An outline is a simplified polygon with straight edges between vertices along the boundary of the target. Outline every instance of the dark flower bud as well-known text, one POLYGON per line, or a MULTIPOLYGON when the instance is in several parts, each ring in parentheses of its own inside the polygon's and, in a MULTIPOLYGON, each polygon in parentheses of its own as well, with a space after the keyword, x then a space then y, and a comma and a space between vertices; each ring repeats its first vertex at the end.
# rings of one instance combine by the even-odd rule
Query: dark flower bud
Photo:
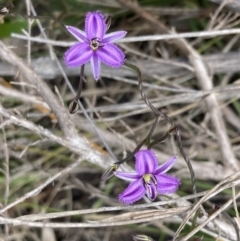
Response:
POLYGON ((134 241, 152 241, 154 240, 150 237, 146 235, 134 235, 132 236, 134 241))
POLYGON ((175 126, 171 127, 168 131, 169 134, 172 135, 170 134, 175 134, 177 132, 178 128, 177 126, 175 126))
POLYGON ((105 22, 107 26, 107 30, 110 28, 111 24, 111 20, 112 20, 111 16, 107 16, 105 19, 105 22))
POLYGON ((78 101, 75 99, 70 103, 69 108, 69 113, 72 114, 76 113, 77 112, 79 108, 78 101))
POLYGON ((188 241, 202 241, 204 236, 200 236, 202 237, 193 238, 188 241))
POLYGON ((103 181, 105 181, 114 175, 114 172, 118 169, 119 165, 120 164, 116 164, 116 163, 114 164, 106 170, 104 174, 102 176, 100 180, 103 181))

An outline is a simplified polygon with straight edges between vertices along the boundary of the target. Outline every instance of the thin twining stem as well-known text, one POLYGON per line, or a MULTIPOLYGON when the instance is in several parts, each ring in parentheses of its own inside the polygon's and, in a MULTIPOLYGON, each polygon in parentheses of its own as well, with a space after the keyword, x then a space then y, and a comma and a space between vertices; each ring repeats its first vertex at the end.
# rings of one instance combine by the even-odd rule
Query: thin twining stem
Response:
POLYGON ((85 81, 84 76, 84 67, 86 65, 83 65, 82 67, 81 65, 80 72, 79 83, 78 90, 74 99, 71 103, 69 107, 69 113, 72 114, 76 113, 78 110, 80 106, 79 107, 78 101, 81 95, 82 90, 83 86, 83 81, 85 81))
POLYGON ((147 149, 151 149, 154 146, 165 141, 170 135, 175 133, 177 129, 177 127, 176 126, 172 128, 169 129, 164 136, 158 139, 151 142, 151 138, 155 130, 161 119, 160 115, 159 117, 156 118, 154 123, 153 123, 151 128, 148 134, 137 146, 127 157, 113 164, 115 164, 118 166, 128 161, 132 158, 133 158, 136 153, 140 150, 143 145, 147 145, 147 149))
MULTIPOLYGON (((177 130, 175 134, 176 134, 176 138, 179 149, 181 154, 184 158, 187 164, 188 168, 189 169, 191 178, 192 186, 193 193, 195 194, 197 193, 195 179, 195 174, 192 166, 190 161, 183 148, 181 138, 180 132, 178 128, 177 129, 177 130)), ((197 200, 195 197, 195 202, 196 204, 197 200)))
POLYGON ((151 142, 150 144, 149 142, 148 149, 151 149, 154 145, 164 142, 170 135, 175 134, 178 129, 177 126, 173 126, 175 127, 170 128, 163 137, 160 138, 151 142))
POLYGON ((157 126, 161 120, 161 116, 157 116, 155 120, 151 127, 148 134, 147 135, 136 147, 127 157, 117 162, 116 162, 109 168, 105 171, 101 178, 101 181, 104 181, 108 179, 113 176, 114 172, 118 169, 120 165, 132 159, 136 153, 140 150, 143 145, 147 145, 147 148, 150 149, 154 146, 166 140, 170 135, 175 133, 177 129, 177 127, 175 126, 170 128, 164 136, 159 139, 152 141, 151 142, 151 138, 157 126))
POLYGON ((144 91, 143 90, 143 81, 141 76, 141 72, 139 68, 132 64, 125 62, 124 65, 132 69, 136 72, 138 76, 138 80, 140 93, 144 101, 147 105, 157 116, 161 116, 166 120, 173 126, 175 126, 174 122, 165 114, 154 107, 147 97, 144 91))
MULTIPOLYGON (((96 133, 100 140, 102 142, 106 149, 113 159, 113 160, 117 162, 118 161, 116 157, 104 139, 103 139, 98 130, 86 111, 84 107, 78 99, 78 101, 77 105, 75 105, 77 107, 78 105, 81 109, 84 115, 89 122, 92 127, 96 133)), ((8 14, 13 16, 19 16, 12 14, 12 10, 14 6, 11 0, 9 0, 8 3, 8 5, 3 7, 0 7, 0 16, 2 15, 6 15, 8 14)), ((33 19, 50 19, 54 20, 60 24, 67 33, 69 33, 66 29, 63 23, 61 22, 57 19, 53 17, 45 16, 33 16, 19 15, 20 18, 21 17, 33 19)), ((58 60, 54 53, 54 59, 55 59, 60 70, 68 86, 73 94, 76 95, 76 94, 69 81, 58 60)), ((80 76, 80 80, 84 80, 84 74, 83 72, 80 76)), ((73 103, 73 105, 76 104, 74 103, 73 103)))
POLYGON ((144 144, 147 144, 148 145, 150 141, 151 136, 152 138, 153 133, 157 126, 160 121, 161 117, 157 117, 154 122, 148 134, 137 146, 127 157, 122 160, 119 161, 114 164, 120 165, 126 162, 132 158, 134 157, 134 156, 140 149, 144 144))
MULTIPOLYGON (((137 73, 140 93, 144 101, 149 108, 158 116, 162 117, 171 124, 172 128, 174 128, 170 132, 168 131, 164 137, 158 140, 151 144, 149 145, 151 146, 161 142, 167 138, 170 134, 176 134, 176 136, 177 144, 181 154, 183 157, 188 167, 190 173, 193 193, 195 194, 197 193, 195 181, 195 174, 190 161, 185 152, 183 148, 179 129, 175 124, 171 118, 166 115, 166 114, 155 108, 155 106, 150 102, 145 93, 143 89, 143 82, 141 73, 140 69, 136 66, 132 64, 125 62, 124 65, 132 69, 137 73)), ((197 201, 196 199, 195 202, 197 201)))
POLYGON ((82 65, 80 70, 79 85, 77 93, 75 97, 75 100, 78 100, 80 97, 82 90, 84 78, 84 69, 85 65, 82 65))
MULTIPOLYGON (((113 176, 115 170, 116 171, 119 167, 120 165, 132 159, 134 156, 140 149, 143 145, 147 145, 148 146, 148 150, 149 148, 150 150, 149 145, 151 145, 151 144, 150 140, 155 130, 161 119, 161 116, 157 116, 155 120, 151 127, 151 128, 148 134, 136 147, 127 157, 121 160, 116 162, 109 168, 105 171, 100 180, 103 181, 107 180, 108 179, 113 176)), ((167 139, 168 136, 165 135, 167 139)), ((157 142, 156 144, 158 144, 157 142)))
MULTIPOLYGON (((82 103, 78 98, 78 106, 79 106, 83 113, 83 114, 89 122, 93 129, 96 133, 100 140, 103 144, 106 149, 115 162, 118 162, 118 160, 114 154, 113 153, 111 149, 104 139, 100 134, 96 126, 82 104, 82 103)), ((63 70, 62 68, 61 70, 61 66, 59 62, 59 61, 56 60, 59 67, 62 72, 64 78, 68 86, 72 93, 76 96, 76 93, 73 88, 68 78, 63 70)), ((84 79, 84 70, 82 73, 82 71, 84 68, 81 70, 80 79, 80 81, 83 81, 84 79)))

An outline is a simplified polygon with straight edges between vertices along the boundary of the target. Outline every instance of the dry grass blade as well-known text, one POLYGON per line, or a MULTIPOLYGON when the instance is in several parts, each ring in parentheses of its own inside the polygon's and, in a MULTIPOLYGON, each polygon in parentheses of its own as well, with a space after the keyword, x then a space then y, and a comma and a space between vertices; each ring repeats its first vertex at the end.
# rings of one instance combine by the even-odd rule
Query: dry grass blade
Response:
MULTIPOLYGON (((213 220, 228 207, 233 203, 233 201, 232 199, 227 202, 218 210, 207 219, 198 226, 187 235, 179 240, 184 241, 188 241, 189 239, 190 238, 199 231, 211 221, 213 220)), ((239 230, 236 230, 237 233, 233 236, 232 234, 231 237, 232 239, 233 237, 235 241, 236 240, 238 236, 239 239, 239 233, 238 235, 239 230)), ((238 194, 237 192, 236 198, 240 197, 240 191, 238 194)))
POLYGON ((77 133, 75 128, 68 113, 64 107, 60 105, 60 104, 49 88, 45 82, 28 67, 26 66, 24 62, 11 51, 4 43, 0 41, 0 58, 1 58, 6 61, 17 67, 27 82, 32 84, 36 86, 39 93, 46 102, 50 107, 51 109, 56 115, 63 132, 66 137, 71 138, 77 138, 77 133))
POLYGON ((79 165, 82 160, 80 158, 78 161, 59 172, 55 175, 50 178, 45 182, 44 183, 33 190, 25 194, 21 197, 15 201, 10 204, 6 205, 4 208, 0 209, 0 214, 2 214, 11 208, 28 199, 31 197, 32 197, 39 194, 46 186, 52 183, 59 178, 62 177, 67 174, 79 165))
MULTIPOLYGON (((240 176, 240 171, 237 172, 228 177, 218 184, 204 196, 196 203, 192 209, 187 215, 182 223, 179 227, 175 234, 174 239, 175 241, 176 239, 186 224, 187 222, 202 204, 207 200, 214 196, 218 193, 224 190, 226 188, 225 184, 226 185, 231 182, 234 182, 234 185, 238 185, 236 184, 239 183, 239 179, 238 181, 234 181, 240 176)), ((231 201, 225 204, 223 209, 220 210, 223 210, 232 203, 232 200, 229 200, 231 201)), ((210 217, 210 220, 212 220, 212 217, 210 217)), ((207 222, 208 223, 207 221, 205 224, 205 226, 207 222)), ((237 194, 240 195, 240 193, 237 194)), ((215 218, 215 215, 214 216, 215 218)))
POLYGON ((141 209, 145 208, 162 206, 168 204, 168 205, 180 203, 187 200, 192 199, 196 197, 200 197, 206 194, 206 192, 202 193, 198 193, 197 195, 192 195, 186 196, 182 198, 178 198, 165 201, 161 201, 147 204, 143 204, 127 206, 104 207, 93 209, 78 210, 70 211, 59 212, 43 214, 34 214, 22 216, 21 216, 17 218, 23 221, 35 221, 47 219, 51 219, 70 216, 85 214, 88 214, 102 212, 110 212, 124 210, 128 210, 141 209))
POLYGON ((142 221, 147 220, 151 220, 158 217, 161 218, 161 219, 170 217, 174 215, 179 215, 177 214, 183 213, 187 211, 192 207, 190 206, 185 206, 187 207, 175 208, 166 209, 158 210, 147 210, 136 212, 130 212, 125 214, 117 215, 116 216, 100 220, 99 223, 108 223, 124 221, 135 220, 137 221, 142 220, 142 221))
POLYGON ((235 220, 237 224, 239 229, 240 229, 240 219, 239 218, 235 218, 235 220))
MULTIPOLYGON (((240 29, 239 28, 236 28, 232 29, 225 29, 217 30, 201 31, 197 32, 181 33, 174 33, 158 35, 141 36, 131 37, 127 37, 117 41, 119 43, 126 43, 137 42, 148 41, 165 40, 178 39, 183 38, 204 37, 214 37, 224 35, 238 34, 240 33, 240 29)), ((72 46, 72 45, 77 42, 72 42, 58 41, 49 39, 45 39, 38 37, 34 37, 13 33, 12 32, 11 36, 18 39, 26 40, 34 42, 43 43, 44 43, 55 46, 68 47, 72 46)))
POLYGON ((240 4, 238 0, 226 0, 228 1, 224 0, 208 0, 211 1, 220 5, 224 3, 225 3, 228 8, 235 12, 239 12, 240 8, 240 4))
MULTIPOLYGON (((235 171, 239 169, 239 165, 231 146, 231 145, 226 129, 225 125, 219 105, 215 94, 211 93, 206 98, 207 105, 209 109, 210 114, 212 123, 215 129, 219 145, 219 149, 222 155, 223 160, 223 164, 227 167, 231 166, 235 171)), ((190 60, 195 68, 196 74, 200 85, 202 89, 207 91, 211 91, 213 87, 212 81, 202 60, 200 55, 185 41, 183 41, 186 45, 189 51, 189 56, 190 60)))
MULTIPOLYGON (((188 68, 185 68, 185 66, 189 66, 189 61, 176 58, 172 58, 168 60, 159 59, 159 61, 151 60, 143 60, 139 59, 137 62, 138 66, 143 66, 144 73, 143 71, 144 76, 151 74, 163 78, 175 78, 179 76, 184 76, 191 73, 188 68)), ((240 54, 239 51, 234 51, 227 53, 218 53, 202 55, 203 60, 210 69, 212 74, 227 73, 231 74, 238 73, 239 69, 240 54)), ((61 76, 61 72, 54 61, 48 57, 40 57, 36 59, 33 58, 31 62, 31 66, 34 71, 44 79, 52 79, 61 76)), ((134 77, 134 73, 128 69, 124 68, 118 71, 116 76, 116 70, 107 67, 103 65, 102 68, 102 76, 108 78, 112 78, 119 81, 130 83, 134 83, 134 80, 125 78, 125 76, 134 77)), ((13 76, 17 73, 17 69, 10 64, 4 63, 0 63, 0 70, 3 76, 13 76)), ((70 77, 79 75, 79 71, 77 68, 71 69, 67 68, 61 59, 59 59, 61 66, 66 74, 70 77)), ((85 69, 85 76, 91 76, 91 68, 87 65, 85 69)), ((168 88, 170 87, 164 86, 158 86, 158 88, 168 88)), ((148 83, 143 84, 152 86, 152 84, 148 83)), ((135 63, 133 59, 131 63, 135 63)))

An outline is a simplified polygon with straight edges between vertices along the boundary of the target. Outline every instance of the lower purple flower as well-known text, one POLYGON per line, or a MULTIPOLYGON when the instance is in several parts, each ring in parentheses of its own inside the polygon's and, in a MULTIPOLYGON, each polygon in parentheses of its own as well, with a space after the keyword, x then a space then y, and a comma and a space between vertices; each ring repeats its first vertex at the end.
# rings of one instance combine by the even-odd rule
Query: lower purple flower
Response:
POLYGON ((180 179, 165 174, 174 164, 177 158, 176 155, 163 164, 158 166, 158 161, 153 151, 151 150, 139 150, 135 155, 136 161, 135 166, 136 172, 125 172, 117 171, 113 174, 118 177, 124 180, 131 182, 122 194, 119 195, 119 200, 125 204, 131 204, 141 199, 146 194, 148 198, 152 201, 154 201, 158 194, 170 194, 175 192, 178 188, 180 184, 180 179))

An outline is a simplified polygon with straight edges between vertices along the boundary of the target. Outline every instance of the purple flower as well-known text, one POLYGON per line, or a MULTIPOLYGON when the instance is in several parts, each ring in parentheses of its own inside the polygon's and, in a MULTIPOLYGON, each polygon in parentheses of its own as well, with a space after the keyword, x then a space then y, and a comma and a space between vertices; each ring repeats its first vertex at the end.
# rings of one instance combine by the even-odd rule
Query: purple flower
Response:
POLYGON ((67 30, 79 41, 75 44, 65 53, 64 58, 66 65, 71 67, 82 66, 90 61, 94 78, 98 81, 100 74, 100 66, 101 62, 114 68, 118 68, 123 65, 125 56, 121 49, 113 43, 117 40, 122 38, 126 35, 126 31, 121 31, 113 32, 107 35, 106 32, 108 27, 105 21, 104 16, 99 12, 98 11, 91 13, 92 12, 87 13, 85 21, 85 32, 75 27, 71 26, 66 26, 67 30))
POLYGON ((180 183, 180 179, 165 174, 174 164, 177 158, 176 155, 163 164, 158 166, 158 161, 153 151, 151 150, 139 150, 135 155, 136 160, 135 165, 136 172, 125 172, 117 171, 113 174, 118 177, 127 181, 131 182, 122 194, 119 195, 119 201, 120 201, 126 204, 131 204, 142 198, 146 194, 148 198, 152 201, 156 198, 157 194, 168 194, 173 193, 177 190, 180 183))

